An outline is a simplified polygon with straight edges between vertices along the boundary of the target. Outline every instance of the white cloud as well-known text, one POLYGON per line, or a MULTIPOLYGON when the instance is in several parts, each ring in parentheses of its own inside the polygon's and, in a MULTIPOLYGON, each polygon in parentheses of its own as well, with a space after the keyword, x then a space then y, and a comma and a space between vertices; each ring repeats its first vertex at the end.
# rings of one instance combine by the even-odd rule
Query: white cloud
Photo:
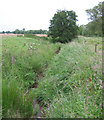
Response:
POLYGON ((88 18, 86 14, 85 10, 93 7, 98 4, 98 3, 103 0, 0 0, 0 31, 12 30, 26 28, 27 30, 32 29, 48 29, 49 25, 49 21, 53 16, 55 12, 59 9, 74 10, 78 16, 78 20, 79 20, 77 24, 87 24, 88 22, 87 18, 88 18))

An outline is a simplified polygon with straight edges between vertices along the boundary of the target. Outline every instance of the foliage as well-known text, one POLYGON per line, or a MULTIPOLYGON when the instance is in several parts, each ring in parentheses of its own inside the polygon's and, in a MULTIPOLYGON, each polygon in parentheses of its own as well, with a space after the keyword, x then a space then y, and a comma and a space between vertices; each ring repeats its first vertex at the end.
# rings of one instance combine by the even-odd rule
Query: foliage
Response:
POLYGON ((86 25, 80 25, 78 30, 78 34, 82 36, 87 36, 88 35, 88 31, 87 30, 86 25))
POLYGON ((24 27, 23 30, 19 30, 17 29, 14 31, 12 32, 15 34, 47 34, 47 30, 41 30, 43 29, 37 30, 28 30, 26 31, 24 27))
POLYGON ((35 35, 33 34, 24 34, 24 37, 35 37, 35 35))
POLYGON ((49 64, 50 61, 55 54, 54 50, 55 51, 58 47, 58 44, 55 45, 45 40, 43 40, 37 37, 38 38, 24 37, 3 37, 2 46, 3 46, 2 51, 2 79, 3 85, 2 89, 3 97, 2 95, 3 101, 3 118, 9 118, 11 117, 15 118, 25 117, 31 117, 33 113, 33 109, 32 106, 34 94, 29 93, 24 99, 24 106, 23 103, 23 96, 24 94, 27 90, 34 82, 35 78, 36 79, 38 80, 41 75, 42 71, 45 69, 47 64, 49 64))
MULTIPOLYGON (((101 118, 102 112, 102 74, 101 53, 102 47, 101 43, 102 39, 99 37, 80 37, 76 38, 73 42, 66 44, 56 43, 54 44, 42 38, 26 37, 3 37, 2 45, 3 47, 2 51, 3 55, 2 56, 2 71, 3 85, 2 89, 3 97, 2 95, 3 103, 3 118, 21 118, 21 117, 25 118, 30 117, 37 113, 39 106, 36 106, 36 110, 34 113, 32 104, 34 99, 35 98, 39 100, 42 107, 42 111, 45 112, 45 117, 54 118, 101 118), (38 79, 38 87, 34 89, 30 89, 29 93, 23 98, 23 96, 27 89, 34 81, 34 79, 38 79), (54 53, 61 45, 61 49, 59 54, 54 53), (97 53, 95 53, 95 44, 97 44, 97 53)), ((51 38, 46 38, 49 39, 51 38)))
POLYGON ((88 34, 89 32, 89 36, 102 36, 102 19, 100 19, 96 21, 92 21, 87 24, 87 31, 89 31, 88 34))
POLYGON ((100 3, 96 6, 95 6, 91 9, 87 9, 86 11, 89 16, 89 19, 93 21, 94 20, 99 20, 97 19, 102 18, 102 2, 98 2, 100 3))
POLYGON ((103 6, 102 8, 102 2, 98 2, 100 3, 98 5, 93 7, 94 8, 88 9, 86 11, 89 17, 88 19, 91 21, 87 24, 85 25, 80 25, 79 28, 78 34, 84 36, 91 36, 89 37, 94 36, 100 36, 101 38, 102 34, 102 25, 103 27, 102 22, 102 10, 103 6))
POLYGON ((90 34, 93 35, 98 36, 102 36, 102 2, 99 2, 99 4, 95 6, 91 9, 87 9, 86 11, 89 17, 89 20, 92 20, 87 24, 87 28, 89 32, 90 30, 90 34))
POLYGON ((75 12, 74 11, 58 10, 56 14, 55 12, 53 19, 52 17, 52 20, 50 20, 50 24, 49 31, 48 35, 52 37, 53 38, 53 42, 58 42, 65 43, 70 41, 77 36, 77 28, 76 21, 77 21, 76 17, 77 17, 75 12))
POLYGON ((41 104, 44 105, 44 110, 47 117, 52 118, 100 118, 102 114, 102 97, 101 99, 102 91, 102 81, 101 60, 101 54, 95 54, 94 51, 94 47, 96 42, 98 45, 98 50, 101 50, 101 38, 86 38, 82 37, 80 38, 75 39, 75 42, 72 42, 69 44, 64 45, 61 49, 60 53, 56 56, 54 58, 51 62, 48 68, 45 72, 45 77, 44 77, 39 81, 39 85, 38 88, 33 91, 36 97, 41 100, 41 104), (86 44, 84 44, 85 39, 86 40, 86 44))
POLYGON ((104 37, 104 2, 102 2, 102 37, 104 37))

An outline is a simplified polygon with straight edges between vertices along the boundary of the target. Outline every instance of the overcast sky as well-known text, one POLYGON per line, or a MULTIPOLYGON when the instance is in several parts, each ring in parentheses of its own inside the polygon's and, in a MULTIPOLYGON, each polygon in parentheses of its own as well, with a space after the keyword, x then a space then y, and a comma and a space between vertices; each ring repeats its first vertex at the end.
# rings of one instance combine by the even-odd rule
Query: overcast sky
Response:
POLYGON ((52 18, 58 9, 63 10, 63 9, 68 10, 74 10, 76 13, 78 17, 78 22, 76 23, 80 25, 83 24, 87 24, 88 22, 88 17, 85 11, 87 9, 92 8, 100 2, 104 0, 0 0, 0 31, 12 31, 16 29, 20 29, 21 31, 24 27, 27 30, 36 30, 41 29, 48 30, 48 28, 50 24, 49 22, 51 18, 52 18))

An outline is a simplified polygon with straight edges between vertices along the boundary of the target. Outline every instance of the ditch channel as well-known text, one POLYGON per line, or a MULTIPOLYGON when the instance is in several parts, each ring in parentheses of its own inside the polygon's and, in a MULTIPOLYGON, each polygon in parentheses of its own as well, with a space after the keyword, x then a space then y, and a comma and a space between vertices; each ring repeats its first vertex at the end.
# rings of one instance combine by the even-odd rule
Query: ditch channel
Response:
MULTIPOLYGON (((34 116, 33 114, 32 118, 40 118, 44 116, 45 116, 45 114, 43 110, 42 111, 42 106, 40 104, 40 100, 35 98, 34 97, 33 104, 33 112, 34 116)), ((29 92, 32 88, 35 89, 38 87, 38 83, 39 79, 44 77, 43 73, 39 74, 38 73, 38 77, 34 79, 34 83, 30 86, 25 94, 25 95, 29 93, 29 92)), ((58 54, 60 52, 61 48, 60 46, 55 52, 55 54, 58 54)), ((49 65, 44 66, 47 68, 48 66, 49 65)))

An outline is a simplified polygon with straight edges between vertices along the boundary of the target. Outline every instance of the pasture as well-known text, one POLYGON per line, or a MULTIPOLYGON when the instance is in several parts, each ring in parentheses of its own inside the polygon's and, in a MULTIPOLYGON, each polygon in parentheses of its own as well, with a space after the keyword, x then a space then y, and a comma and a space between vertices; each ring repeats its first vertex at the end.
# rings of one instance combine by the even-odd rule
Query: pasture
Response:
POLYGON ((25 118, 30 117, 28 118, 37 117, 38 110, 42 113, 39 117, 58 118, 100 118, 102 115, 102 56, 102 39, 99 37, 79 37, 70 42, 66 44, 56 43, 51 43, 51 38, 42 38, 35 36, 24 37, 22 36, 7 36, 2 38, 2 106, 3 118, 25 118), (34 99, 37 99, 39 104, 36 104, 34 110, 34 105, 33 103, 34 99), (95 44, 97 44, 97 48, 95 53, 95 44), (27 94, 28 87, 29 90, 27 94), (35 87, 32 85, 35 84, 35 87), (59 48, 61 48, 59 52, 59 48))

